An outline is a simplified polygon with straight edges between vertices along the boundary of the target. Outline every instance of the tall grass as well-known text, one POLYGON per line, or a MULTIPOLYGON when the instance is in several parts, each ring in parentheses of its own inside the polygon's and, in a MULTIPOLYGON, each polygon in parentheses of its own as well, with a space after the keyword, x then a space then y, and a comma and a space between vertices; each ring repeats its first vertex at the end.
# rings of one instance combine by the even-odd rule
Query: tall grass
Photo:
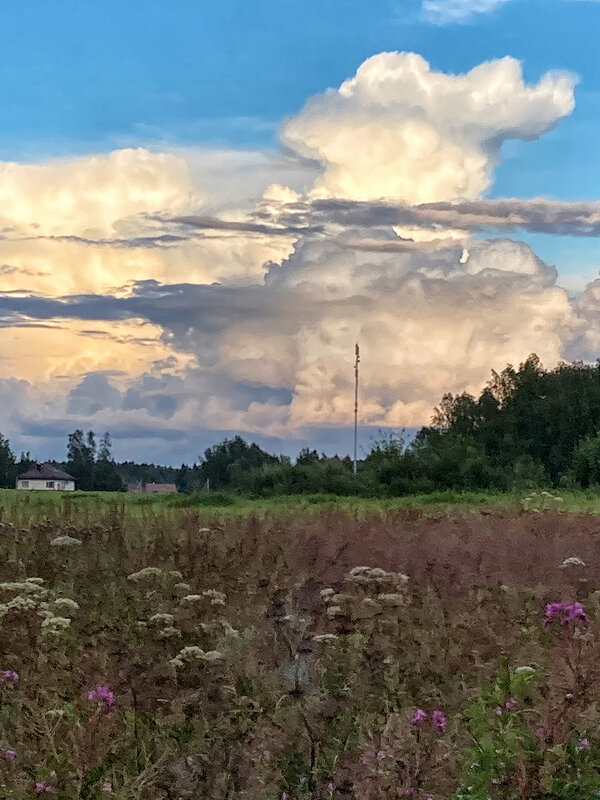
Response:
MULTIPOLYGON (((261 515, 234 516, 229 508, 172 507, 172 502, 145 503, 74 496, 63 500, 30 495, 2 507, 0 521, 0 796, 24 800, 37 793, 66 798, 191 798, 260 800, 426 798, 593 798, 600 789, 600 674, 600 527, 594 517, 516 506, 479 514, 453 497, 454 512, 416 506, 388 511, 380 504, 349 513, 334 500, 321 509, 305 497, 306 510, 283 511, 274 503, 261 515), (588 622, 542 625, 547 602, 582 603, 588 622)), ((532 505, 558 501, 540 496, 532 505)))

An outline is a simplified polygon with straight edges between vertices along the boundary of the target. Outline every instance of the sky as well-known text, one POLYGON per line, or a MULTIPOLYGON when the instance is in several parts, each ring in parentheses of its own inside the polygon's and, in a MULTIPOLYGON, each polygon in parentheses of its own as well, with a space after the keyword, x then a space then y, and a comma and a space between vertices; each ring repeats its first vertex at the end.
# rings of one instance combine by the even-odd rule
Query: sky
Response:
POLYGON ((548 368, 563 360, 595 361, 600 351, 600 164, 596 136, 600 121, 599 0, 222 0, 217 4, 192 0, 89 0, 27 0, 1 8, 0 102, 0 432, 37 459, 65 457, 67 433, 79 427, 113 434, 115 457, 173 464, 195 461, 204 448, 236 432, 272 451, 294 455, 304 445, 344 456, 353 447, 354 343, 361 346, 359 455, 382 433, 427 425, 443 393, 479 392, 492 372, 536 352, 548 368))

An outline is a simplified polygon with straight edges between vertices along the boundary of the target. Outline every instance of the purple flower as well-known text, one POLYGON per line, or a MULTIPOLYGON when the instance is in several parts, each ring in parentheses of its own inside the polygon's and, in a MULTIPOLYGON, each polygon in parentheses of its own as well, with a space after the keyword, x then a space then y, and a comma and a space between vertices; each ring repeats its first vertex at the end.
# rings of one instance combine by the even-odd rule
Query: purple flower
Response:
POLYGON ((504 706, 505 710, 510 711, 517 705, 517 700, 513 697, 509 697, 504 706))
POLYGON ((535 732, 535 734, 538 738, 543 739, 547 736, 547 732, 545 727, 538 727, 535 732))
POLYGON ((112 783, 108 781, 105 781, 102 785, 102 791, 111 795, 115 794, 112 786, 112 783))
POLYGON ((5 751, 4 751, 2 755, 7 760, 11 761, 15 761, 17 757, 17 754, 15 750, 9 749, 5 751))
POLYGON ((281 796, 281 800, 289 800, 289 794, 285 791, 283 791, 281 796))
POLYGON ((3 682, 8 683, 16 683, 19 679, 19 674, 15 671, 11 669, 7 669, 2 671, 1 676, 3 682))
POLYGON ((406 796, 410 796, 414 794, 415 793, 415 789, 413 787, 409 787, 404 790, 404 795, 406 796))
POLYGON ((543 622, 544 627, 547 627, 558 619, 563 626, 567 626, 573 623, 580 622, 584 624, 587 623, 587 617, 585 611, 579 602, 571 603, 561 602, 547 604, 545 614, 545 618, 543 622))
POLYGON ((412 724, 417 726, 422 724, 428 717, 428 714, 422 709, 418 708, 415 713, 411 720, 412 724))
POLYGON ((447 722, 445 714, 441 710, 435 709, 431 714, 431 719, 432 723, 436 730, 440 733, 444 733, 446 729, 447 722))
POLYGON ((499 784, 499 780, 495 778, 491 780, 491 785, 494 786, 498 786, 499 784))
POLYGON ((38 794, 44 793, 48 793, 53 791, 53 786, 48 783, 44 781, 42 782, 36 782, 35 787, 35 793, 38 794))
POLYGON ((99 685, 87 693, 87 700, 101 704, 101 713, 108 713, 114 710, 116 703, 116 698, 112 691, 107 686, 99 685))
POLYGON ((583 749, 587 749, 591 746, 590 745, 588 738, 582 738, 579 743, 579 748, 583 749))
POLYGON ((335 783, 334 785, 333 781, 329 781, 326 788, 327 788, 327 792, 328 790, 331 794, 333 792, 335 788, 335 783))

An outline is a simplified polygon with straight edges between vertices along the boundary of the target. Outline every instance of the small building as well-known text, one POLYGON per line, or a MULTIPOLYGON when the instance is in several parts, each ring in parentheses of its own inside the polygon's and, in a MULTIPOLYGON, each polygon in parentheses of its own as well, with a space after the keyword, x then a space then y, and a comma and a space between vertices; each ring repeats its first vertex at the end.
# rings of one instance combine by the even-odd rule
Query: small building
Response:
POLYGON ((128 483, 127 488, 128 492, 157 494, 168 493, 177 493, 177 488, 175 484, 171 483, 157 483, 151 482, 147 483, 139 482, 134 483, 128 483))
POLYGON ((175 484, 171 483, 154 483, 152 482, 145 485, 145 492, 154 494, 155 493, 177 493, 177 488, 175 484))
POLYGON ((29 470, 18 477, 16 483, 16 488, 20 490, 68 491, 75 491, 75 478, 72 476, 50 463, 45 463, 36 465, 29 470))

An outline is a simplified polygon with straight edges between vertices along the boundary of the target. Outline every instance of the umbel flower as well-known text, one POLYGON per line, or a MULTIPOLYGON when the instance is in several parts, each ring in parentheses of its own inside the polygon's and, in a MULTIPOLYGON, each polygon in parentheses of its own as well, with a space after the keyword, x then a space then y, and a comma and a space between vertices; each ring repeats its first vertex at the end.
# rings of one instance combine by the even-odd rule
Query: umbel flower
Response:
POLYGON ((87 699, 92 702, 95 702, 99 704, 101 713, 108 713, 115 710, 116 700, 115 696, 111 690, 106 686, 102 685, 98 685, 87 693, 87 699))
POLYGON ((558 621, 564 626, 580 622, 584 624, 587 623, 587 617, 585 612, 580 603, 555 602, 546 605, 545 617, 543 623, 544 627, 550 626, 553 622, 558 621))

